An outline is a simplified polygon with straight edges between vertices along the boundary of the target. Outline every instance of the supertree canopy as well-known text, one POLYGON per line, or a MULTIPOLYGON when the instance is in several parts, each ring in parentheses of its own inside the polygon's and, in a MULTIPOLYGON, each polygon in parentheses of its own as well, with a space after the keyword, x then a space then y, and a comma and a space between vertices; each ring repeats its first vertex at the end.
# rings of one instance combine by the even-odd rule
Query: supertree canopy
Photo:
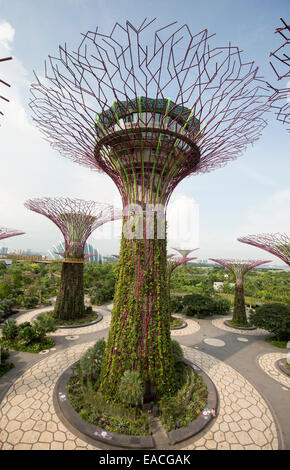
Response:
POLYGON ((112 178, 118 188, 125 206, 134 204, 134 214, 140 218, 131 222, 131 210, 125 210, 124 227, 130 222, 134 236, 125 238, 123 229, 120 256, 120 264, 110 331, 100 381, 100 391, 109 398, 114 397, 122 374, 128 369, 139 370, 146 384, 156 396, 173 390, 175 378, 170 335, 170 320, 166 252, 166 234, 160 235, 158 223, 164 217, 166 205, 176 185, 188 175, 209 172, 238 157, 247 145, 258 139, 265 125, 263 114, 268 108, 269 90, 258 76, 258 68, 251 62, 242 59, 240 50, 231 44, 222 47, 212 44, 207 29, 193 35, 187 25, 177 26, 173 23, 155 30, 152 21, 145 20, 137 28, 127 21, 124 26, 117 22, 109 35, 95 31, 86 32, 77 52, 69 52, 66 47, 60 47, 58 57, 49 56, 44 79, 38 79, 32 86, 34 120, 54 148, 67 157, 94 170, 104 172, 112 178), (158 204, 158 218, 154 212, 158 204))
MULTIPOLYGON (((282 27, 276 28, 275 32, 280 36, 281 44, 275 51, 270 53, 271 61, 270 59, 270 64, 278 80, 288 80, 285 86, 278 88, 275 86, 268 84, 274 91, 274 92, 270 100, 273 108, 277 110, 277 120, 285 124, 290 125, 290 58, 289 54, 290 36, 290 25, 285 22, 281 17, 282 27)), ((290 132, 290 126, 288 130, 290 132)))
POLYGON ((244 243, 260 248, 278 257, 290 266, 290 237, 285 233, 263 233, 265 234, 250 235, 238 238, 237 240, 244 243))
MULTIPOLYGON (((0 58, 0 62, 2 62, 7 61, 12 59, 12 57, 7 57, 5 58, 0 58)), ((6 82, 1 79, 0 78, 0 83, 6 85, 4 86, 10 87, 10 85, 6 82)), ((1 95, 0 94, 0 99, 4 99, 2 100, 9 102, 9 100, 3 96, 1 95)), ((0 111, 0 114, 3 115, 3 112, 0 111)))
POLYGON ((244 260, 222 259, 215 259, 211 258, 209 259, 225 267, 230 270, 233 275, 235 279, 235 290, 234 307, 234 311, 232 321, 239 326, 247 326, 248 323, 246 314, 244 294, 244 278, 248 271, 270 261, 252 260, 244 260))
POLYGON ((24 234, 26 233, 18 230, 11 229, 4 227, 0 227, 0 240, 7 238, 8 238, 24 234))
MULTIPOLYGON (((189 262, 195 259, 198 259, 195 257, 188 257, 175 258, 170 257, 169 259, 167 256, 167 260, 168 278, 169 287, 170 289, 170 284, 171 276, 173 272, 176 268, 189 262)), ((189 252, 190 252, 194 250, 190 250, 189 252)))
POLYGON ((84 254, 84 250, 87 239, 95 229, 107 222, 114 220, 120 216, 116 217, 113 206, 107 204, 91 201, 85 201, 80 199, 60 198, 37 198, 25 202, 25 206, 29 209, 45 216, 55 223, 64 236, 65 248, 63 255, 66 261, 70 260, 72 261, 63 263, 60 283, 59 293, 56 300, 54 312, 60 319, 67 320, 81 317, 84 313, 83 266, 83 262, 76 262, 85 258, 84 254))

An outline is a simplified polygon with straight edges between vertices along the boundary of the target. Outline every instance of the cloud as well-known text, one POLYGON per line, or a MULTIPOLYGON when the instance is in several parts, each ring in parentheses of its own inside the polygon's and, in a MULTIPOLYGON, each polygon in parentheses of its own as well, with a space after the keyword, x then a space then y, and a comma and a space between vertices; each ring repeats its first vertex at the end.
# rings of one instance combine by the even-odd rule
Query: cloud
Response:
POLYGON ((14 28, 6 21, 4 20, 0 22, 0 46, 1 46, 8 51, 11 49, 10 43, 12 43, 14 39, 15 32, 14 28))

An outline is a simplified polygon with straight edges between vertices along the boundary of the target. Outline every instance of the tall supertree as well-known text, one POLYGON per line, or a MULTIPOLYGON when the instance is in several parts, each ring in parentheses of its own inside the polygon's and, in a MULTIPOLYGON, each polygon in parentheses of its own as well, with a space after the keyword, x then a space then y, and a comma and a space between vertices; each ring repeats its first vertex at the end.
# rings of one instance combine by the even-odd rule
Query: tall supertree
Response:
POLYGON ((56 301, 54 310, 54 314, 63 320, 75 319, 81 317, 84 313, 85 308, 84 305, 83 272, 84 266, 83 262, 75 262, 85 260, 84 252, 86 241, 93 231, 105 223, 116 219, 113 206, 103 203, 78 199, 62 198, 39 198, 25 201, 26 208, 45 216, 55 223, 64 236, 65 248, 59 291, 56 301), (72 262, 68 262, 71 258, 72 262))
POLYGON ((18 230, 11 229, 4 227, 0 227, 0 240, 16 236, 25 234, 26 233, 18 230))
MULTIPOLYGON (((169 293, 170 291, 170 284, 171 276, 173 272, 176 268, 198 258, 194 257, 187 258, 189 257, 187 257, 175 258, 170 255, 169 254, 170 258, 168 256, 167 259, 167 265, 168 275, 169 293)), ((189 252, 190 252, 194 250, 190 250, 189 252)))
POLYGON ((244 278, 248 271, 270 261, 252 260, 243 260, 221 259, 217 259, 211 258, 209 259, 225 267, 230 270, 233 275, 235 279, 235 292, 234 305, 233 322, 239 326, 247 326, 248 324, 246 313, 245 305, 244 292, 244 278))
MULTIPOLYGON (((270 53, 271 61, 270 59, 270 64, 275 74, 278 81, 288 80, 285 86, 278 88, 276 86, 268 84, 269 86, 274 92, 270 100, 273 108, 277 110, 277 120, 282 122, 283 124, 290 125, 290 58, 289 54, 290 36, 290 25, 285 22, 281 17, 282 27, 276 28, 275 32, 281 37, 281 44, 275 51, 270 53)), ((290 126, 288 130, 290 133, 290 126)))
MULTIPOLYGON (((191 249, 187 249, 173 248, 173 247, 171 248, 178 252, 181 256, 182 263, 179 263, 183 265, 183 271, 186 272, 186 266, 187 262, 186 259, 191 252, 198 250, 198 248, 191 249)), ((189 258, 192 259, 197 259, 195 258, 189 258)), ((171 275, 170 276, 171 278, 171 275)))
POLYGON ((158 395, 171 392, 175 378, 170 336, 170 318, 166 258, 166 233, 160 226, 165 216, 166 206, 175 187, 187 176, 211 171, 238 157, 248 144, 255 142, 266 124, 261 115, 268 109, 269 90, 258 75, 258 69, 253 62, 243 61, 239 49, 229 44, 223 47, 212 45, 207 29, 193 35, 187 25, 175 27, 175 23, 153 30, 153 21, 144 20, 137 28, 127 21, 124 26, 117 22, 109 35, 94 31, 86 32, 77 52, 69 52, 66 47, 60 47, 58 57, 49 56, 44 79, 36 77, 36 83, 32 85, 34 120, 54 148, 69 158, 96 171, 102 171, 111 177, 120 192, 125 209, 123 235, 121 243, 120 264, 110 331, 101 376, 100 390, 109 398, 114 397, 122 374, 128 369, 138 370, 147 384, 158 395))
POLYGON ((251 235, 240 237, 237 240, 244 243, 260 248, 278 257, 290 266, 290 237, 285 233, 262 233, 264 234, 251 235))

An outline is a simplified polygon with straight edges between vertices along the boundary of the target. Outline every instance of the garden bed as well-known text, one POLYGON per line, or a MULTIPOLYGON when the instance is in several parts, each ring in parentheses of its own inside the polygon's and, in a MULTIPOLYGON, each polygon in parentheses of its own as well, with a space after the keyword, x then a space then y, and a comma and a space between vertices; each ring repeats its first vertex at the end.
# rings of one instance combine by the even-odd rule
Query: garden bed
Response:
MULTIPOLYGON (((106 429, 100 425, 89 422, 85 419, 83 419, 86 413, 79 414, 76 410, 70 392, 73 374, 76 364, 65 371, 60 377, 55 387, 53 396, 54 404, 58 416, 63 423, 72 426, 85 441, 90 438, 89 443, 92 439, 95 441, 100 441, 111 446, 115 446, 120 448, 145 449, 157 448, 154 438, 151 434, 143 435, 131 435, 106 429)), ((169 444, 174 444, 182 441, 198 433, 208 425, 216 414, 218 406, 218 396, 214 385, 211 380, 200 368, 186 360, 184 360, 187 366, 191 368, 193 375, 199 383, 199 387, 204 387, 203 391, 196 403, 196 408, 193 412, 195 416, 193 421, 184 426, 177 429, 168 430, 168 440, 169 444)), ((178 414, 186 411, 185 416, 189 410, 185 409, 176 411, 177 420, 183 421, 178 414)), ((174 417, 174 425, 176 421, 174 417)))
MULTIPOLYGON (((83 316, 83 317, 75 319, 65 321, 57 318, 58 317, 53 316, 53 318, 55 318, 57 322, 57 326, 59 329, 76 328, 80 328, 93 325, 100 322, 103 318, 103 316, 100 312, 93 311, 93 312, 83 316)), ((52 314, 52 312, 45 312, 37 315, 32 319, 35 320, 37 319, 46 313, 48 313, 52 314)))
POLYGON ((54 343, 52 339, 48 337, 46 337, 46 338, 39 342, 33 342, 30 344, 26 345, 16 341, 10 340, 6 340, 2 338, 0 338, 0 346, 3 347, 14 350, 19 351, 33 353, 39 353, 40 351, 49 349, 53 347, 54 347, 54 343))
POLYGON ((183 329, 183 328, 187 327, 187 323, 184 319, 171 316, 170 325, 170 329, 173 330, 183 329))
POLYGON ((254 326, 239 326, 233 323, 231 323, 231 320, 225 320, 224 323, 226 326, 240 330, 255 330, 258 329, 254 326))
POLYGON ((282 371, 283 374, 285 374, 290 377, 290 364, 287 364, 286 357, 285 359, 281 359, 277 361, 276 361, 275 365, 278 369, 278 370, 282 371))

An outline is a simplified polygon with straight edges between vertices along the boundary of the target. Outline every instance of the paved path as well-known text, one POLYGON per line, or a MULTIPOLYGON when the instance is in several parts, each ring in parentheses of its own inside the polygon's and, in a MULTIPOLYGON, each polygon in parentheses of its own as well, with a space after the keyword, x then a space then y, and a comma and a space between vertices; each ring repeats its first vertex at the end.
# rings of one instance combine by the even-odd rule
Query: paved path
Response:
MULTIPOLYGON (((220 409, 217 417, 203 433, 174 447, 188 449, 205 449, 209 448, 226 449, 272 449, 283 448, 290 449, 289 422, 290 418, 288 378, 283 376, 277 381, 277 370, 273 365, 280 356, 285 357, 287 350, 280 350, 265 342, 265 332, 254 334, 257 330, 245 333, 221 325, 224 319, 219 317, 213 321, 186 319, 188 327, 181 330, 182 334, 172 334, 183 346, 187 357, 195 362, 206 371, 216 385, 220 398, 220 409)), ((71 363, 75 362, 88 347, 99 338, 107 336, 112 305, 101 306, 104 319, 98 324, 99 328, 82 332, 86 327, 78 329, 66 329, 66 335, 77 335, 75 341, 68 341, 64 335, 54 334, 55 348, 43 356, 35 354, 12 352, 11 359, 17 366, 0 379, 0 400, 2 399, 0 413, 0 448, 6 449, 67 448, 84 449, 97 448, 84 441, 61 423, 55 413, 52 402, 52 391, 57 378, 71 363)), ((18 316, 18 321, 25 321, 26 313, 18 316)), ((27 313, 33 316, 38 313, 34 311, 27 313)), ((100 448, 110 448, 100 443, 100 448)))
MULTIPOLYGON (((0 413, 0 441, 2 449, 87 449, 92 447, 84 441, 76 436, 61 423, 54 409, 53 400, 53 390, 56 382, 61 373, 81 357, 85 350, 94 343, 90 342, 68 348, 44 359, 35 364, 13 383, 2 402, 0 413)), ((220 400, 220 409, 218 415, 205 436, 198 440, 181 447, 187 449, 206 449, 210 448, 221 449, 278 449, 278 443, 276 427, 271 413, 263 399, 249 382, 230 367, 210 356, 187 347, 183 347, 186 358, 193 361, 209 374, 218 389, 220 400)), ((174 448, 168 445, 168 449, 174 448)))

